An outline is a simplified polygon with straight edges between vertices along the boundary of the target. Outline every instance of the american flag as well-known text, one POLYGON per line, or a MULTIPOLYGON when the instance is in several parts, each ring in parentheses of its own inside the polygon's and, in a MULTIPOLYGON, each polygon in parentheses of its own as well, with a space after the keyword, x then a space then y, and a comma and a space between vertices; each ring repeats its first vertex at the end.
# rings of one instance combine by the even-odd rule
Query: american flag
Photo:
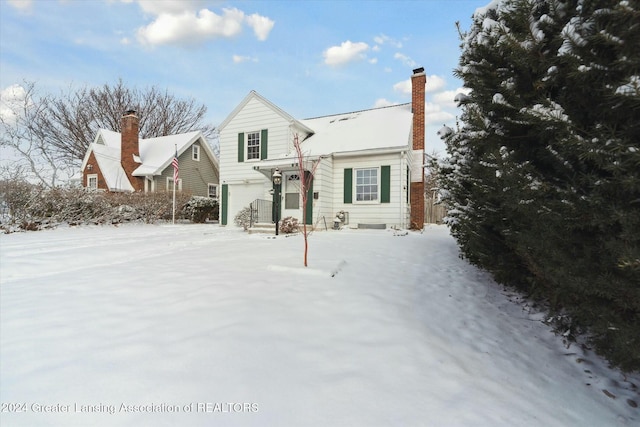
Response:
POLYGON ((179 176, 179 167, 177 149, 176 152, 172 162, 172 165, 174 169, 173 179, 174 181, 174 186, 177 185, 178 180, 179 176))

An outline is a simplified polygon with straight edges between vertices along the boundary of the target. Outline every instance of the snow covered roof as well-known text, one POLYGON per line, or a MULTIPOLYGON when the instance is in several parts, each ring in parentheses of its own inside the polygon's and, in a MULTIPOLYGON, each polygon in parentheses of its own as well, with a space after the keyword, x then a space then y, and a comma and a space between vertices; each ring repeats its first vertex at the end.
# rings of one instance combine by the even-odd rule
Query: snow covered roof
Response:
MULTIPOLYGON (((217 161, 200 130, 186 133, 145 139, 139 139, 139 154, 140 166, 133 171, 133 176, 145 176, 160 175, 170 164, 177 148, 178 155, 180 155, 196 142, 201 140, 201 146, 209 158, 217 165, 217 161)), ((84 171, 91 153, 93 153, 108 187, 111 191, 133 191, 134 189, 128 179, 121 163, 121 133, 101 128, 96 135, 93 143, 89 146, 81 167, 84 171)))
POLYGON ((309 155, 325 155, 372 150, 399 148, 406 148, 410 143, 413 116, 410 103, 392 106, 302 120, 300 122, 313 130, 313 134, 302 143, 303 151, 309 155))
POLYGON ((201 137, 205 143, 201 131, 195 131, 187 133, 139 140, 139 152, 142 163, 133 173, 134 176, 159 175, 171 163, 177 147, 178 155, 182 154, 188 148, 201 137))
POLYGON ((110 189, 122 191, 133 191, 134 189, 129 181, 123 168, 122 168, 120 156, 120 149, 100 144, 94 144, 93 152, 101 172, 104 177, 108 187, 110 189))
MULTIPOLYGON (((411 145, 413 115, 410 103, 392 106, 301 120, 296 121, 313 132, 300 144, 305 157, 315 158, 327 156, 341 156, 373 154, 395 152, 409 149, 411 145)), ((282 157, 263 160, 255 164, 254 170, 267 174, 274 167, 296 168, 298 161, 296 152, 293 150, 282 157)))

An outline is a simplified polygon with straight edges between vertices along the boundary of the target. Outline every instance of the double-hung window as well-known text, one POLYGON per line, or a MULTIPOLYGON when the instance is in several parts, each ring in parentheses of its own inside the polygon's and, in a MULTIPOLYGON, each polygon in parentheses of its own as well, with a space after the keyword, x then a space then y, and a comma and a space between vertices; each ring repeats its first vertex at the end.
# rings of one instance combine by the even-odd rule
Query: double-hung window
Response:
POLYGON ((356 169, 356 182, 355 187, 356 201, 360 202, 369 201, 377 201, 378 199, 379 190, 378 169, 376 168, 369 168, 365 169, 356 169))
POLYGON ((91 175, 87 175, 87 189, 91 191, 97 191, 98 187, 98 175, 96 174, 89 174, 91 175))
POLYGON ((208 197, 216 199, 218 198, 218 188, 217 184, 208 184, 208 197))
POLYGON ((201 160, 200 159, 200 146, 196 145, 192 145, 192 160, 197 161, 201 160))
POLYGON ((260 132, 250 132, 252 133, 247 133, 246 137, 247 145, 247 152, 246 156, 247 160, 260 160, 260 132))
MULTIPOLYGON (((174 183, 173 177, 166 177, 166 187, 165 187, 167 191, 173 191, 174 183)), ((178 179, 177 185, 176 187, 176 191, 181 191, 182 189, 182 179, 178 179)))
POLYGON ((268 130, 263 128, 262 130, 244 133, 245 132, 238 133, 238 163, 248 161, 264 160, 267 158, 268 148, 267 150, 268 130))

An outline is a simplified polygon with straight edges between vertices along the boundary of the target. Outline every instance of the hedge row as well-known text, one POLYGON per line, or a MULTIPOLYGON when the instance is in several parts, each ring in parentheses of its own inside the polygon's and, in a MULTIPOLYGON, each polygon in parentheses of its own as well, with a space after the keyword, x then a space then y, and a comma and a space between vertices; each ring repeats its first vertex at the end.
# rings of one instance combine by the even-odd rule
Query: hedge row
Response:
MULTIPOLYGON (((79 225, 84 224, 116 224, 128 222, 136 222, 153 223, 172 219, 173 199, 172 193, 163 192, 153 193, 123 193, 89 192, 81 188, 56 188, 50 189, 20 181, 0 181, 0 227, 5 233, 22 230, 36 230, 53 227, 59 224, 79 225)), ((209 198, 195 196, 182 192, 176 195, 176 218, 196 222, 218 219, 218 202, 209 198)))

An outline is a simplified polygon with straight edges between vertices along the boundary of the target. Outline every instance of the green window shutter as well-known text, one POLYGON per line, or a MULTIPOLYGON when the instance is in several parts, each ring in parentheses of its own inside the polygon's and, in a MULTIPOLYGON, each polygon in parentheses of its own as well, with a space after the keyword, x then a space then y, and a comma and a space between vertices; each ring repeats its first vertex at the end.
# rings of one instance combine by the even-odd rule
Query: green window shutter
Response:
POLYGON ((221 205, 221 221, 222 225, 227 225, 228 215, 228 184, 222 184, 221 205))
POLYGON ((346 204, 352 203, 352 196, 353 184, 352 182, 353 172, 352 168, 344 168, 344 198, 343 202, 346 204))
POLYGON ((381 203, 390 203, 390 166, 381 166, 381 203))
POLYGON ((308 185, 307 196, 305 214, 306 214, 305 219, 305 224, 310 225, 314 224, 313 223, 313 176, 310 171, 305 171, 305 180, 307 187, 308 185))
POLYGON ((244 133, 238 133, 238 162, 244 162, 244 133))
POLYGON ((268 148, 268 131, 267 129, 263 129, 262 131, 261 129, 260 152, 260 159, 263 160, 267 158, 268 148))

